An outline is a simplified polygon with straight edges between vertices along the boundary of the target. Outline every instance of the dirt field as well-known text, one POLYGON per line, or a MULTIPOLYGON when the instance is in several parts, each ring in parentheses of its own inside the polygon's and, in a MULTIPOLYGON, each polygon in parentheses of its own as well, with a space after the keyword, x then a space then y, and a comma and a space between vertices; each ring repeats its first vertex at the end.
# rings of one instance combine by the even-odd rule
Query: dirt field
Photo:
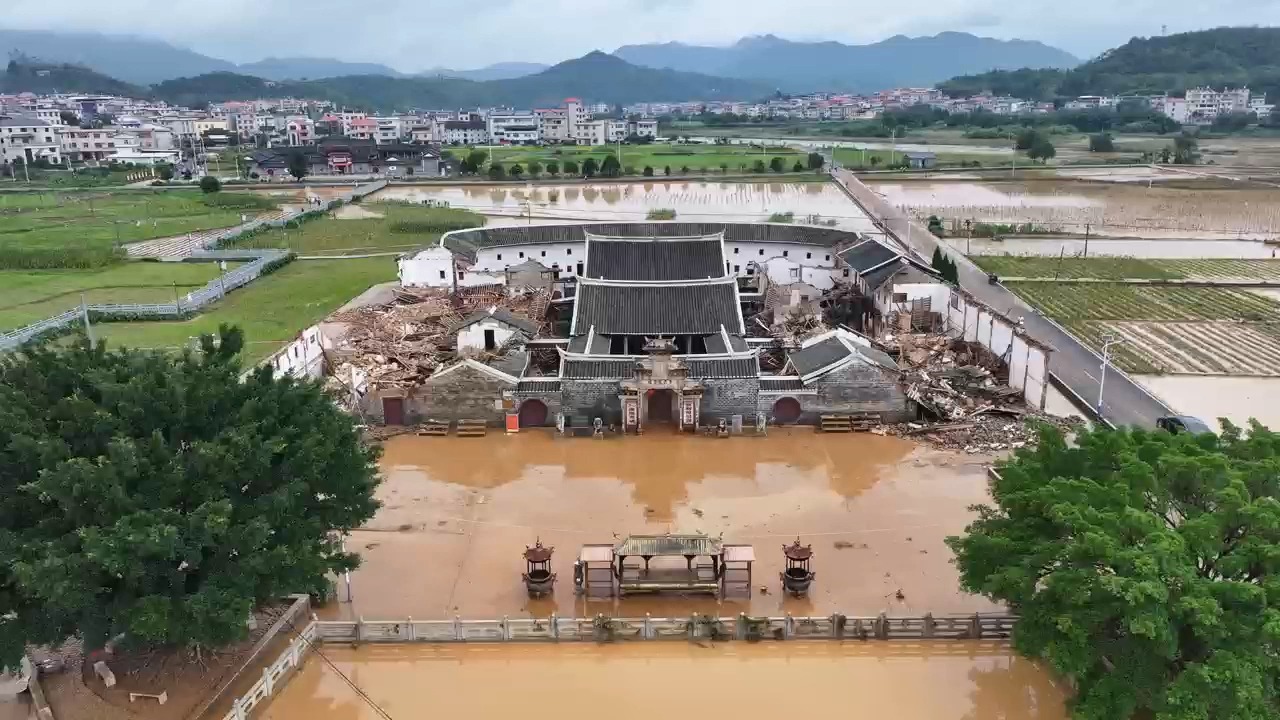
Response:
POLYGON ((960 592, 943 537, 961 532, 971 516, 968 505, 986 500, 985 458, 930 450, 900 439, 867 435, 823 435, 806 428, 774 432, 766 439, 650 435, 607 440, 559 439, 541 431, 476 439, 401 437, 388 441, 382 463, 386 479, 377 492, 385 505, 366 528, 353 534, 348 547, 363 554, 364 565, 352 574, 353 603, 338 602, 320 611, 323 617, 431 618, 608 614, 630 616, 705 613, 797 614, 964 613, 999 609, 985 599, 960 592), (724 600, 680 597, 587 602, 573 593, 572 565, 582 544, 614 541, 629 534, 697 531, 755 545, 757 559, 752 597, 724 600), (797 538, 814 545, 817 581, 809 599, 784 599, 779 592, 780 546, 797 538), (552 567, 560 575, 553 598, 531 603, 520 580, 523 548, 538 539, 557 548, 552 567))

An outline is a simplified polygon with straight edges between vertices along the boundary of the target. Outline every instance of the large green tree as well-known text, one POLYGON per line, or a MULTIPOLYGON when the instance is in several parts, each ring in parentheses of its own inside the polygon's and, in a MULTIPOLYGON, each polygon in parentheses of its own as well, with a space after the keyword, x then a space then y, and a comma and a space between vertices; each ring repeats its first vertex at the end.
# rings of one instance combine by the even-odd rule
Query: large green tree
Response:
POLYGON ((614 178, 619 177, 622 173, 621 165, 617 157, 612 154, 608 154, 603 160, 600 165, 599 174, 603 177, 614 178))
POLYGON ((1280 719, 1280 436, 1255 424, 1247 433, 1226 423, 1220 437, 1135 430, 1083 432, 1069 445, 1057 430, 1042 429, 1039 445, 1001 464, 992 492, 996 505, 977 508, 979 516, 963 537, 950 538, 965 589, 1008 604, 1020 617, 1013 641, 1019 652, 1042 659, 1076 684, 1074 717, 1085 719, 1280 719))
POLYGON ((118 634, 139 646, 213 647, 237 640, 245 634, 245 620, 256 606, 291 593, 321 591, 329 574, 354 568, 359 558, 341 550, 339 535, 373 516, 376 453, 361 443, 351 422, 313 382, 274 378, 272 367, 260 367, 241 379, 242 332, 223 326, 218 338, 202 336, 200 349, 171 353, 116 349, 81 342, 59 347, 32 347, 0 358, 0 665, 13 665, 26 644, 53 644, 75 634, 92 650, 118 634))

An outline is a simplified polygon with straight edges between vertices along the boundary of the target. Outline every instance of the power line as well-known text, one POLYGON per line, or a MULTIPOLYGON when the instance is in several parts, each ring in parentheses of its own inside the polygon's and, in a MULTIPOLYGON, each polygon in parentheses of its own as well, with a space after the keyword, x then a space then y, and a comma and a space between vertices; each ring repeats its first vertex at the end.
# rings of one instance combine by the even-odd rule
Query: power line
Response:
POLYGON ((307 645, 309 649, 318 654, 327 665, 358 695, 377 713, 386 720, 393 720, 395 719, 356 684, 341 670, 318 647, 299 632, 292 622, 286 619, 286 623, 292 632, 307 645))

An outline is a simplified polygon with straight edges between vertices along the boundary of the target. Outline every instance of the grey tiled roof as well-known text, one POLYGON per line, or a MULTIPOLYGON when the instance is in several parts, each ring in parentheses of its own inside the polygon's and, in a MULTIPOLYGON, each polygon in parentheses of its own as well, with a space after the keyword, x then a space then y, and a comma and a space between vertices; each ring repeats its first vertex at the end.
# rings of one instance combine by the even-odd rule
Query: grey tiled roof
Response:
POLYGON ((567 351, 571 353, 586 354, 608 354, 610 349, 610 341, 608 337, 598 334, 592 336, 590 345, 588 345, 589 334, 584 333, 572 338, 568 344, 567 351))
POLYGON ((729 344, 726 345, 722 334, 717 334, 705 336, 704 341, 707 353, 712 354, 723 354, 731 351, 736 352, 746 352, 748 348, 746 341, 740 335, 734 334, 729 334, 729 344))
POLYGON ((449 331, 456 332, 475 323, 491 318, 531 334, 537 333, 537 325, 526 319, 515 315, 504 309, 499 308, 492 311, 486 310, 480 310, 472 313, 464 318, 449 331))
POLYGON ((782 392, 800 390, 806 388, 799 377, 761 377, 760 392, 782 392))
POLYGON ((882 286, 885 282, 904 269, 905 263, 900 259, 895 261, 864 274, 860 275, 866 286, 869 290, 873 291, 882 286))
POLYGON ((744 358, 704 360, 689 357, 685 359, 690 378, 756 378, 759 374, 757 359, 753 356, 744 358))
POLYGON ((799 375, 804 376, 833 364, 851 355, 852 351, 837 337, 833 336, 815 344, 792 353, 788 356, 792 365, 799 375))
POLYGON ((551 392, 560 392, 562 388, 560 379, 547 379, 525 378, 520 380, 515 388, 516 392, 523 392, 527 393, 534 392, 542 393, 551 392))
POLYGON ((650 286, 623 286, 580 283, 575 306, 574 328, 578 333, 594 325, 597 334, 644 334, 649 335, 710 334, 719 332, 722 325, 732 331, 741 332, 741 318, 733 281, 721 283, 694 285, 650 286))
POLYGON ((629 359, 623 360, 565 360, 563 364, 562 377, 566 379, 621 379, 633 377, 637 360, 629 359))
POLYGON ((852 269, 861 273, 884 263, 900 255, 896 252, 874 240, 866 240, 840 253, 839 257, 852 269))
MULTIPOLYGON (((614 379, 618 380, 632 378, 639 361, 635 359, 623 360, 565 360, 562 375, 565 379, 614 379)), ((694 379, 711 378, 755 378, 759 373, 755 357, 728 359, 702 360, 692 357, 684 357, 685 363, 689 370, 689 377, 694 379)))
POLYGON ((628 241, 606 240, 590 242, 587 252, 586 276, 591 278, 635 281, 687 280, 723 277, 726 273, 721 245, 718 238, 713 240, 646 240, 628 241))
POLYGON ((587 233, 607 237, 699 237, 724 232, 726 241, 808 244, 826 247, 857 241, 860 236, 856 233, 837 229, 794 225, 773 225, 761 223, 707 223, 675 222, 665 223, 637 222, 633 223, 586 223, 582 224, 518 226, 498 228, 480 228, 450 232, 444 236, 443 245, 454 252, 472 258, 478 248, 501 246, 584 241, 587 233))

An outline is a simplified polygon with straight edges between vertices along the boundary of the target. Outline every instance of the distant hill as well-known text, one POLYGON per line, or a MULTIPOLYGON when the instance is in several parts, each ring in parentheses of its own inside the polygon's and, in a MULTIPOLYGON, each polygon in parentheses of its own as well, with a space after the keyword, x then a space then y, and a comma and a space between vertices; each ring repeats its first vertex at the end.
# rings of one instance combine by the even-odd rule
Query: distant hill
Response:
POLYGON ((6 30, 0 28, 0 52, 21 54, 49 62, 82 65, 108 76, 127 82, 144 85, 170 78, 214 72, 235 70, 236 66, 232 63, 173 46, 165 42, 136 37, 103 35, 95 33, 78 33, 6 30))
POLYGON ((940 88, 951 94, 964 95, 983 89, 1025 97, 1033 97, 1026 93, 1036 88, 1042 98, 1067 97, 1090 94, 1139 94, 1178 93, 1195 86, 1245 86, 1273 97, 1280 97, 1280 28, 1239 27, 1215 29, 1148 38, 1137 38, 1069 71, 1060 73, 1041 73, 1025 70, 959 76, 940 84, 940 88))
POLYGON ((235 73, 215 73, 166 81, 153 86, 154 95, 171 103, 191 106, 207 102, 286 95, 330 100, 346 107, 379 110, 507 105, 523 108, 558 104, 566 97, 577 96, 611 104, 624 104, 642 101, 710 99, 755 99, 770 93, 773 88, 757 82, 634 66, 618 58, 597 51, 528 76, 480 82, 444 77, 395 78, 377 75, 346 76, 319 80, 274 82, 235 73))
POLYGON ((539 63, 515 62, 503 62, 472 70, 460 70, 445 68, 434 68, 418 74, 423 77, 438 76, 458 78, 476 81, 483 81, 518 78, 544 71, 551 66, 539 63))
POLYGON ((78 65, 39 63, 16 57, 8 63, 4 74, 0 76, 0 93, 34 92, 39 93, 82 93, 143 96, 149 91, 138 86, 123 82, 78 65))
POLYGON ((766 81, 788 91, 838 90, 864 92, 907 86, 929 86, 962 72, 983 72, 989 70, 1028 67, 1071 68, 1079 63, 1078 57, 1036 41, 1006 40, 979 37, 966 33, 946 32, 933 36, 911 38, 899 35, 869 45, 849 45, 836 42, 794 42, 771 35, 745 38, 726 48, 686 45, 679 43, 622 46, 613 55, 638 65, 739 78, 752 78, 766 81))
POLYGON ((306 80, 355 75, 383 75, 391 77, 404 77, 401 73, 390 67, 376 63, 359 63, 342 61, 329 58, 299 57, 282 58, 271 57, 255 62, 241 64, 235 67, 234 72, 270 80, 306 80))

